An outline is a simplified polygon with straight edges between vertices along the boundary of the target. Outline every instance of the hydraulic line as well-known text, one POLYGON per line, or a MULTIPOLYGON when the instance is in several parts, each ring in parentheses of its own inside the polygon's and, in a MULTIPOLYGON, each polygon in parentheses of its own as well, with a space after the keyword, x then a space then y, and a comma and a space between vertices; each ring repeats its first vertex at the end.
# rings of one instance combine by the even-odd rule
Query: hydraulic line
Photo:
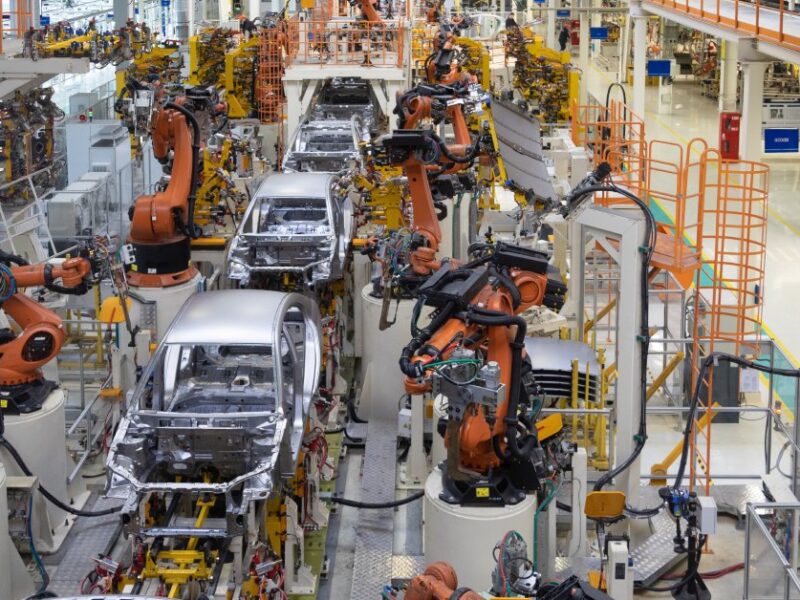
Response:
POLYGON ((688 461, 689 444, 692 427, 695 421, 702 386, 709 368, 721 361, 736 364, 743 367, 750 368, 760 372, 788 377, 800 378, 800 370, 775 368, 757 363, 731 354, 719 352, 712 352, 702 361, 690 403, 690 408, 683 433, 684 441, 680 461, 673 488, 676 489, 680 488, 682 483, 688 461))
MULTIPOLYGON (((39 490, 46 499, 59 508, 77 516, 86 517, 98 517, 113 514, 120 511, 122 505, 99 511, 85 511, 76 509, 64 503, 51 493, 39 482, 39 490)), ((0 444, 5 448, 15 461, 26 476, 30 477, 34 476, 12 444, 4 437, 0 434, 0 444)))
POLYGON ((404 498, 393 501, 380 503, 372 503, 356 501, 344 498, 336 497, 331 497, 330 501, 334 503, 363 509, 378 509, 393 508, 407 504, 420 499, 424 496, 424 491, 419 491, 404 498))

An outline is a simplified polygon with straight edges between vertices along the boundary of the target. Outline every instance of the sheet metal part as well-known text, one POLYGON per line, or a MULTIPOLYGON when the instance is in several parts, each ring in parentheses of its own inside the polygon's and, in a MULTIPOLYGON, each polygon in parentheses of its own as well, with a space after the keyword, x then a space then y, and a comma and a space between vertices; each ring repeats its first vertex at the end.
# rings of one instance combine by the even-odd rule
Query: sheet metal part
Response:
POLYGON ((367 81, 359 78, 333 78, 323 86, 308 116, 310 120, 349 120, 353 114, 359 114, 367 122, 375 123, 378 112, 376 101, 367 81))
MULTIPOLYGON (((128 533, 144 530, 141 512, 142 499, 150 492, 176 492, 224 494, 226 498, 226 528, 228 535, 242 534, 242 518, 252 502, 266 499, 276 489, 279 479, 293 476, 302 444, 304 425, 318 384, 321 360, 321 339, 318 310, 314 302, 302 295, 260 290, 228 290, 193 295, 181 310, 156 351, 133 394, 111 446, 108 461, 107 495, 126 500, 122 512, 128 533), (211 466, 217 477, 207 482, 201 476, 211 466)), ((184 528, 171 524, 151 535, 188 535, 184 528)), ((198 530, 200 534, 218 538, 222 532, 198 530)))
POLYGON ((228 277, 239 282, 242 287, 247 287, 255 276, 278 277, 285 273, 301 275, 309 286, 340 279, 352 232, 352 212, 349 199, 340 196, 335 175, 320 173, 275 173, 266 178, 250 202, 228 252, 228 277))
POLYGON ((543 389, 545 395, 551 398, 568 398, 572 395, 573 361, 578 360, 578 394, 581 399, 586 399, 590 402, 598 402, 600 395, 599 387, 601 375, 601 368, 594 350, 589 345, 582 342, 548 338, 528 337, 525 341, 525 348, 531 360, 532 372, 537 382, 543 389), (589 385, 588 396, 586 392, 586 382, 587 370, 589 377, 589 385))
POLYGON ((499 149, 504 161, 507 175, 515 186, 531 192, 539 199, 557 198, 543 159, 540 126, 539 122, 508 101, 495 98, 492 102, 492 111, 499 149))

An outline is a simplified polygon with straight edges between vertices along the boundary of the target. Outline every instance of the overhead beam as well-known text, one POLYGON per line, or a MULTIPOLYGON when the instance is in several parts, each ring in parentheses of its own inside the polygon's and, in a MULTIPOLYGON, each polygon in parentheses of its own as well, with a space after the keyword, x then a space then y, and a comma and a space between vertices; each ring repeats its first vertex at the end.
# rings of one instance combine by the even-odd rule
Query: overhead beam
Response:
POLYGON ((43 58, 35 61, 28 58, 8 58, 0 59, 0 77, 24 76, 29 78, 36 75, 56 75, 66 73, 72 73, 79 74, 88 73, 91 65, 88 59, 74 58, 55 58, 43 58))

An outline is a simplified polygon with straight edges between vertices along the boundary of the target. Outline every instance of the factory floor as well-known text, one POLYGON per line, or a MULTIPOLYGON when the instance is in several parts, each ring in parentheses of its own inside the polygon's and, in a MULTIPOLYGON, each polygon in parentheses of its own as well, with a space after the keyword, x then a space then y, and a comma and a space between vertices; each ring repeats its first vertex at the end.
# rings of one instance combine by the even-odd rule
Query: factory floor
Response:
MULTIPOLYGON (((766 272, 764 295, 763 321, 765 332, 776 340, 788 359, 795 365, 800 364, 794 357, 800 356, 800 320, 793 318, 791 305, 781 300, 800 296, 800 279, 797 275, 796 266, 800 261, 800 214, 797 210, 796 205, 800 183, 800 165, 796 155, 764 155, 763 161, 770 166, 769 208, 766 272)), ((648 86, 644 120, 647 139, 670 141, 685 145, 693 138, 703 138, 712 147, 718 147, 719 117, 717 100, 702 96, 700 84, 686 81, 677 81, 673 86, 673 105, 670 114, 660 114, 657 110, 657 86, 648 86)), ((583 74, 587 79, 589 93, 604 103, 609 84, 615 81, 615 72, 603 71, 594 64, 583 74)), ((630 105, 631 86, 626 86, 630 105)), ((619 89, 611 97, 620 98, 619 89)))

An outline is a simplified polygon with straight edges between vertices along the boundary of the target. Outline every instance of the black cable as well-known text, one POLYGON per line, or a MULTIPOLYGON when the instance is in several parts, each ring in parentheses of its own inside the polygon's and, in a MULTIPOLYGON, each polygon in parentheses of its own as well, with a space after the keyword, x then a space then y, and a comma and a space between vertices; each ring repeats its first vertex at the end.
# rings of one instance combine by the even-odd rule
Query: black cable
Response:
MULTIPOLYGON (((98 517, 113 514, 121 510, 121 505, 111 508, 99 511, 85 511, 76 509, 66 504, 52 494, 39 482, 39 490, 46 499, 56 506, 74 515, 84 517, 98 517)), ((4 437, 0 436, 0 444, 5 448, 15 461, 26 476, 31 477, 34 475, 27 466, 22 458, 12 444, 4 437)))
POLYGON ((344 498, 334 497, 330 498, 330 501, 334 503, 363 509, 381 509, 398 507, 418 500, 424 496, 425 491, 418 491, 408 497, 389 502, 377 503, 372 503, 356 501, 344 498))
POLYGON ((425 328, 421 329, 418 334, 403 348, 399 362, 400 369, 403 374, 412 378, 418 378, 424 376, 424 365, 419 362, 412 362, 412 358, 417 351, 432 337, 433 333, 442 327, 445 322, 449 320, 455 308, 455 301, 449 301, 438 313, 425 328))
POLYGON ((507 268, 502 268, 498 269, 494 265, 490 264, 488 268, 489 273, 497 279, 498 283, 505 287, 512 299, 512 306, 515 310, 521 305, 521 294, 518 287, 514 283, 512 278, 507 274, 507 268))
POLYGON ((348 417, 350 422, 362 424, 367 424, 368 420, 360 418, 356 412, 356 410, 352 400, 347 400, 346 402, 348 417))
POLYGON ((346 429, 343 432, 345 438, 351 442, 347 445, 350 447, 365 447, 366 443, 366 439, 361 439, 350 436, 346 429))
POLYGON ((655 218, 647 205, 634 194, 613 184, 583 186, 579 194, 573 197, 570 208, 576 208, 585 197, 597 192, 608 192, 620 194, 635 203, 644 215, 646 223, 646 232, 641 249, 642 253, 642 261, 640 290, 641 296, 641 330, 638 338, 641 345, 640 376, 640 408, 641 412, 639 430, 635 437, 636 445, 630 455, 623 461, 600 477, 594 486, 594 491, 600 491, 617 476, 629 468, 641 454, 647 438, 646 419, 647 365, 649 342, 649 331, 648 327, 649 315, 648 275, 650 261, 655 247, 656 225, 655 218))
MULTIPOLYGON (((505 419, 508 448, 512 456, 518 459, 527 460, 538 443, 538 438, 534 431, 524 438, 522 442, 517 438, 517 430, 516 426, 519 421, 519 416, 518 412, 521 387, 522 355, 527 327, 526 321, 518 315, 508 315, 503 313, 472 306, 463 316, 464 320, 481 325, 494 326, 509 326, 516 325, 516 333, 514 339, 510 344, 512 351, 512 362, 511 366, 509 399, 505 419)), ((507 458, 505 452, 498 455, 502 460, 507 458)), ((495 452, 498 444, 495 444, 495 452)))
POLYGON ((571 513, 572 511, 572 506, 566 504, 560 501, 557 501, 556 504, 558 509, 571 513))
POLYGON ((438 146, 441 153, 443 155, 450 161, 457 164, 463 164, 470 163, 479 155, 481 138, 479 135, 463 158, 451 153, 445 142, 435 133, 430 133, 431 139, 433 139, 438 146))
POLYGON ((625 505, 625 513, 630 516, 644 518, 648 518, 653 517, 659 514, 664 507, 663 503, 653 508, 636 508, 625 505))
POLYGON ((671 592, 688 584, 691 580, 695 578, 699 572, 700 562, 703 553, 702 549, 705 544, 706 536, 700 536, 700 538, 696 552, 695 563, 694 568, 686 573, 682 579, 669 586, 658 587, 652 585, 636 584, 635 587, 640 590, 655 592, 671 592))
MULTIPOLYGON (((610 100, 611 92, 614 87, 618 87, 622 91, 623 103, 623 123, 627 122, 627 114, 628 108, 626 91, 623 85, 618 82, 613 82, 608 86, 605 105, 606 113, 606 121, 608 121, 609 116, 610 100)), ((622 135, 623 139, 625 139, 625 129, 626 125, 623 124, 622 135)))
POLYGON ((728 362, 758 371, 787 377, 800 378, 800 370, 790 369, 782 369, 764 365, 726 353, 718 352, 712 352, 702 362, 692 395, 689 412, 683 434, 684 444, 674 486, 675 489, 680 488, 688 461, 689 441, 699 402, 701 387, 704 383, 707 372, 710 366, 720 361, 728 362))

